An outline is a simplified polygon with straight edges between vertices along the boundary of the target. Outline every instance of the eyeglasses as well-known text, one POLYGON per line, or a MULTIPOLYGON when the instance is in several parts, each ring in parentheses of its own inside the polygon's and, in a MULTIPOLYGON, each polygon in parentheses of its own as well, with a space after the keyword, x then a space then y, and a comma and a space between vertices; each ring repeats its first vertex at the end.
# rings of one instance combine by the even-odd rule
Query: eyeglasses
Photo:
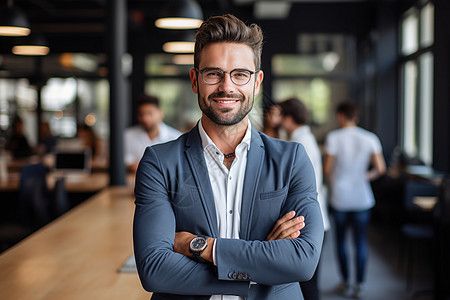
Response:
POLYGON ((250 70, 242 69, 235 69, 229 72, 216 68, 207 68, 202 70, 196 69, 195 70, 201 73, 203 81, 207 84, 212 85, 220 83, 223 79, 226 73, 230 74, 231 81, 235 84, 240 86, 245 85, 250 81, 251 77, 255 72, 250 70))

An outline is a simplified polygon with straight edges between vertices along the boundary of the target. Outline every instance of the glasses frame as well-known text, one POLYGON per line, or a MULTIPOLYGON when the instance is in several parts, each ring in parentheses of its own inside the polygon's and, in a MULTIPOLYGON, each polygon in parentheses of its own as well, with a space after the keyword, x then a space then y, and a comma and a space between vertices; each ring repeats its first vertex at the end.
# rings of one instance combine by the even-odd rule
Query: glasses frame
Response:
POLYGON ((202 77, 203 82, 209 85, 215 85, 221 83, 225 76, 225 73, 228 73, 230 76, 230 78, 234 85, 243 86, 249 83, 252 75, 258 72, 258 70, 254 71, 253 71, 246 69, 234 69, 230 71, 226 71, 222 70, 219 68, 207 68, 200 70, 197 68, 194 69, 201 74, 201 79, 202 77), (221 73, 222 74, 220 80, 216 83, 210 83, 206 82, 203 76, 203 73, 206 71, 210 71, 212 70, 217 71, 221 73), (234 71, 241 71, 249 72, 250 74, 249 79, 246 83, 242 84, 241 84, 234 82, 233 77, 231 76, 234 71))

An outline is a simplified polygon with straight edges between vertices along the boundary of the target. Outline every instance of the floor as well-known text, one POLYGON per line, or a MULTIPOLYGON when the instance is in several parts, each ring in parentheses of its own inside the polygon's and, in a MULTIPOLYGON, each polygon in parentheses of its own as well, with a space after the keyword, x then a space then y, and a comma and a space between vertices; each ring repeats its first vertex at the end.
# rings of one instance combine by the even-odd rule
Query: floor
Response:
MULTIPOLYGON (((400 258, 400 236, 396 231, 389 228, 372 224, 369 231, 369 255, 365 287, 365 296, 361 299, 370 300, 405 300, 414 299, 427 300, 432 299, 432 295, 428 293, 420 293, 420 291, 427 290, 432 287, 433 275, 429 261, 430 255, 419 255, 430 253, 430 248, 426 245, 417 245, 415 257, 413 283, 408 291, 406 287, 406 271, 405 262, 401 265, 399 264, 400 258)), ((341 300, 346 298, 337 294, 334 290, 340 281, 338 269, 337 258, 334 245, 335 241, 334 232, 331 231, 326 234, 319 272, 319 286, 322 300, 341 300)), ((353 248, 349 246, 349 251, 353 248)))

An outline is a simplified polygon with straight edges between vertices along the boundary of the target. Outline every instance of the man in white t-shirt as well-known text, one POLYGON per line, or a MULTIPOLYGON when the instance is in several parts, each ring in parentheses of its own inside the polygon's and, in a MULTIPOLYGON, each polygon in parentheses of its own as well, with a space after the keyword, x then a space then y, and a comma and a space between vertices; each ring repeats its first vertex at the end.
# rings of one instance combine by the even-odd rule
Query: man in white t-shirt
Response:
MULTIPOLYGON (((326 201, 322 179, 322 156, 316 140, 308 125, 308 109, 298 98, 291 98, 279 103, 279 107, 281 108, 283 117, 281 123, 282 128, 289 134, 289 141, 301 143, 304 147, 313 165, 316 179, 316 183, 318 195, 318 201, 320 205, 324 226, 324 231, 326 231, 330 228, 326 201)), ((310 281, 300 283, 301 289, 304 296, 305 300, 318 300, 320 297, 318 286, 318 267, 310 281)))
POLYGON ((370 181, 385 173, 386 168, 380 141, 376 135, 357 126, 358 119, 357 114, 357 109, 352 102, 342 102, 337 109, 337 117, 340 129, 330 132, 326 140, 326 154, 324 162, 324 175, 329 178, 331 190, 331 205, 336 226, 338 254, 341 274, 343 281, 338 287, 339 292, 358 298, 362 296, 366 262, 367 258, 367 229, 370 217, 370 211, 375 203, 370 181), (349 276, 346 246, 346 234, 347 224, 352 228, 356 246, 356 285, 353 289, 349 283, 349 276), (368 170, 371 164, 372 169, 368 170))
POLYGON ((164 115, 163 111, 159 108, 159 99, 153 96, 141 95, 138 100, 138 113, 137 117, 140 124, 127 129, 124 134, 124 159, 126 166, 129 171, 135 172, 142 156, 147 146, 149 146, 169 141, 177 138, 182 134, 179 131, 169 126, 162 122, 164 115))

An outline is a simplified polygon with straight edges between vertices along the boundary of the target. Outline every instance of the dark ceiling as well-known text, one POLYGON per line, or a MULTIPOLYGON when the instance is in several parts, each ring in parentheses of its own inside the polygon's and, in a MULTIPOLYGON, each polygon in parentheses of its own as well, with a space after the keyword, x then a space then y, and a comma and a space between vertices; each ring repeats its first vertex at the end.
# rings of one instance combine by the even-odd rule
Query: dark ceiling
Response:
MULTIPOLYGON (((32 31, 39 32, 45 36, 49 43, 52 53, 71 52, 87 52, 94 53, 105 52, 106 27, 108 7, 107 0, 15 0, 14 4, 24 11, 30 21, 32 31)), ((170 31, 157 29, 153 24, 154 20, 158 17, 162 7, 171 0, 127 0, 129 39, 136 38, 137 34, 152 37, 155 45, 161 41, 163 35, 170 34, 170 31)), ((228 0, 197 0, 203 11, 204 16, 208 16, 236 10, 236 6, 232 5, 228 0)), ((0 37, 0 53, 10 53, 10 46, 15 42, 13 38, 0 37)), ((251 11, 251 4, 239 6, 239 12, 251 11)), ((157 48, 149 50, 152 52, 157 48)))
MULTIPOLYGON (((265 53, 288 52, 295 52, 297 35, 301 33, 337 33, 349 34, 361 39, 376 26, 377 7, 382 3, 390 5, 397 10, 403 2, 410 2, 415 0, 299 0, 279 1, 289 3, 290 7, 286 18, 265 17, 257 16, 255 7, 264 0, 197 0, 202 9, 205 19, 213 15, 232 13, 247 22, 255 22, 261 25, 265 36, 265 53)), ((14 4, 23 10, 31 23, 32 32, 41 32, 47 40, 50 47, 50 56, 66 52, 90 53, 95 54, 107 53, 107 40, 108 32, 107 28, 108 0, 15 0, 14 4)), ((154 26, 154 22, 159 15, 163 6, 172 0, 127 0, 128 30, 128 40, 127 51, 132 54, 138 51, 146 53, 157 53, 162 52, 162 44, 180 31, 158 29, 154 26)), ((9 76, 22 65, 27 63, 11 54, 11 49, 18 38, 8 37, 0 37, 0 69, 6 67, 10 71, 9 76)), ((1 5, 5 6, 8 0, 0 0, 1 5)))
MULTIPOLYGON (((29 18, 33 30, 44 34, 50 45, 52 53, 71 52, 89 52, 94 53, 105 52, 107 0, 15 0, 14 4, 21 8, 29 18)), ((275 19, 268 22, 271 31, 275 30, 281 32, 288 26, 292 29, 297 29, 302 27, 306 30, 337 30, 354 32, 358 34, 370 27, 374 8, 376 2, 394 2, 394 0, 308 0, 289 0, 292 3, 288 19, 275 19)), ((160 45, 163 40, 170 32, 166 30, 155 29, 153 22, 158 16, 164 4, 171 0, 127 0, 129 39, 138 37, 151 39, 149 52, 160 51, 160 45)), ((227 13, 233 13, 243 19, 260 23, 264 23, 265 20, 257 20, 253 15, 253 7, 255 2, 261 2, 261 0, 197 0, 203 11, 205 18, 212 15, 227 13)), ((15 38, 0 37, 0 53, 10 53, 10 47, 15 38)), ((1 0, 6 4, 6 0, 1 0)))

